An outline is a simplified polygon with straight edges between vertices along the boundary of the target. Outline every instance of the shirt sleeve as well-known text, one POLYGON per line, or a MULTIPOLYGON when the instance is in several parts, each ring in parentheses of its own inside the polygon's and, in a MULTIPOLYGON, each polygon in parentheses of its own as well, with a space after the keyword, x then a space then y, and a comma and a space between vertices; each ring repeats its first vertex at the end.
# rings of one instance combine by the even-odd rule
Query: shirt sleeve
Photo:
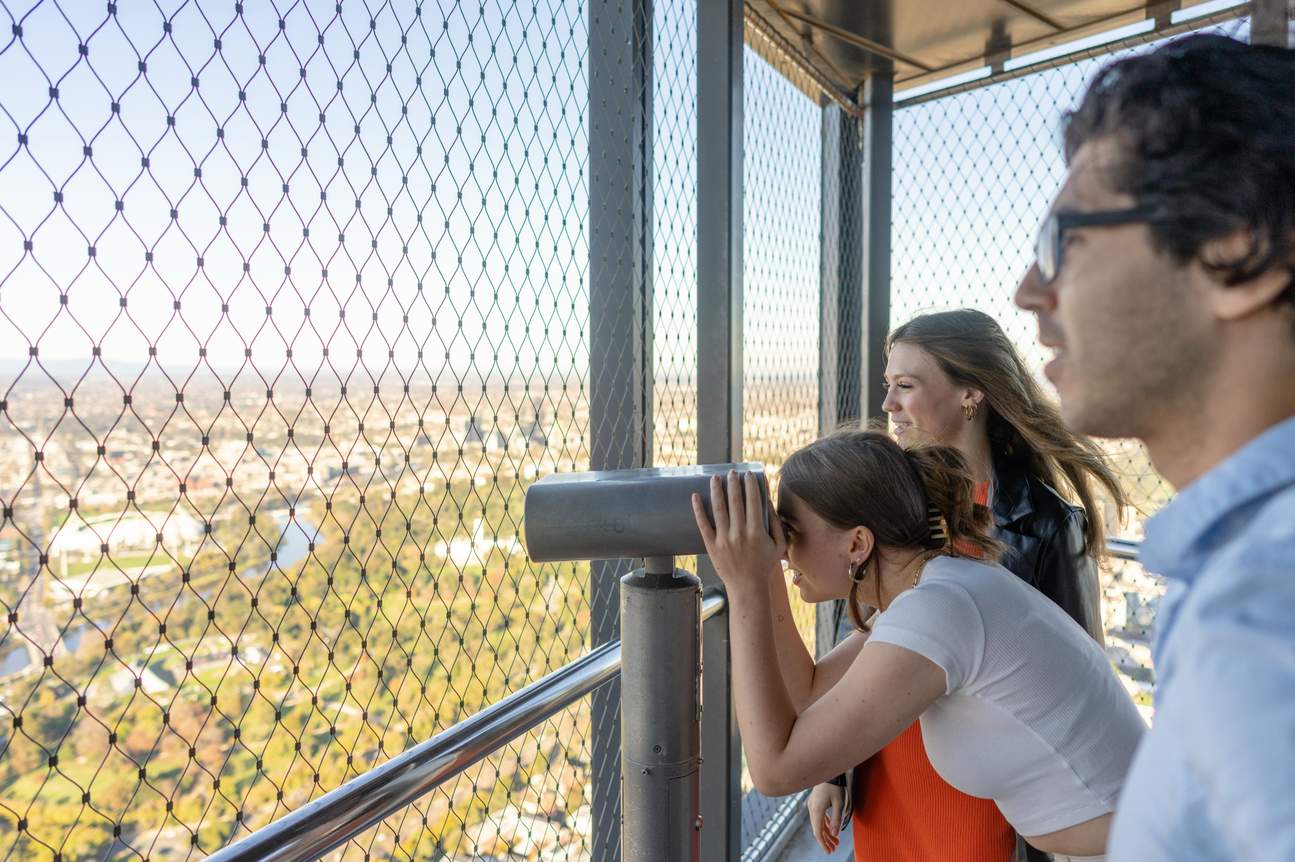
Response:
POLYGON ((1289 770, 1295 759, 1295 572, 1289 564, 1281 566, 1271 551, 1256 550, 1231 563, 1231 589, 1217 593, 1196 609, 1192 638, 1177 658, 1174 684, 1183 690, 1172 697, 1175 718, 1186 728, 1184 745, 1190 770, 1198 779, 1207 801, 1209 819, 1222 834, 1235 859, 1295 859, 1295 782, 1289 770))
POLYGON ((928 581, 901 593, 878 618, 868 642, 893 644, 923 656, 944 670, 946 677, 946 695, 963 688, 977 676, 984 653, 984 628, 983 619, 973 599, 964 587, 945 581, 928 581))

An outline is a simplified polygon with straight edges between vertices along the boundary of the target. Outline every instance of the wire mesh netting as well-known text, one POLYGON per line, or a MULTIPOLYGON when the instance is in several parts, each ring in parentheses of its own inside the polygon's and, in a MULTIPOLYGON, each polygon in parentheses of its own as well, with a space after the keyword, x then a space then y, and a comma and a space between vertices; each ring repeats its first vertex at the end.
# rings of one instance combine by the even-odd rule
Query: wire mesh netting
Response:
MULTIPOLYGON (((653 181, 652 200, 653 387, 653 462, 664 467, 696 463, 697 457, 697 147, 697 45, 695 4, 691 2, 654 3, 653 181)), ((695 571, 690 561, 680 565, 695 571)))
MULTIPOLYGON (((743 459, 764 462, 776 494, 778 469, 788 455, 818 436, 820 177, 820 108, 788 80, 789 69, 774 67, 748 46, 744 51, 743 307, 743 459)), ((776 829, 788 806, 800 807, 798 797, 771 800, 756 792, 745 769, 743 773, 742 842, 745 858, 763 858, 765 831, 776 829)), ((791 602, 800 629, 812 651, 814 644, 814 609, 791 590, 791 602)), ((748 28, 747 41, 761 36, 748 28)))
MULTIPOLYGON (((1061 112, 1077 104, 1089 79, 1110 60, 1160 44, 1152 35, 1112 53, 1096 48, 1080 60, 1016 78, 896 109, 894 133, 892 264, 892 323, 899 324, 922 312, 965 307, 980 309, 997 319, 1037 375, 1047 357, 1038 343, 1033 317, 1011 305, 1012 292, 1031 262, 1034 233, 1066 173, 1059 135, 1061 112)), ((1149 648, 1151 626, 1164 584, 1133 563, 1114 561, 1103 575, 1103 606, 1110 653, 1139 704, 1149 714, 1154 677, 1149 648)), ((1131 502, 1126 512, 1106 511, 1108 534, 1141 539, 1142 523, 1170 498, 1173 490, 1155 473, 1142 446, 1129 440, 1102 442, 1131 502)), ((1202 20, 1202 29, 1248 39, 1248 21, 1227 10, 1202 20)))
MULTIPOLYGON (((962 307, 978 308, 997 318, 1034 370, 1041 369, 1045 352, 1036 342, 1032 316, 1011 306, 1012 291, 1031 261, 1034 233, 1066 171, 1058 139, 1061 110, 1076 104, 1091 76, 1108 61, 1159 44, 1149 37, 1145 44, 904 108, 895 113, 892 318, 897 324, 925 311, 962 307)), ((1149 516, 1167 500, 1170 490, 1155 474, 1139 448, 1114 443, 1109 449, 1129 491, 1135 521, 1149 516)), ((1244 20, 1218 25, 1214 30, 1245 38, 1249 30, 1244 20)))
MULTIPOLYGON (((190 858, 205 855, 582 654, 588 641, 587 566, 529 566, 518 540, 523 487, 539 475, 589 465, 585 11, 576 2, 528 4, 306 3, 5 4, 2 187, 0 214, 0 595, 0 825, 7 858, 190 858)), ((469 857, 486 847, 541 846, 582 859, 588 835, 588 702, 565 713, 349 846, 340 856, 469 857)))
MULTIPOLYGON (((658 466, 687 466, 698 462, 697 334, 697 38, 695 2, 677 1, 654 3, 653 100, 652 280, 653 404, 652 462, 658 466)), ((677 567, 697 573, 697 557, 683 556, 676 559, 677 567)))

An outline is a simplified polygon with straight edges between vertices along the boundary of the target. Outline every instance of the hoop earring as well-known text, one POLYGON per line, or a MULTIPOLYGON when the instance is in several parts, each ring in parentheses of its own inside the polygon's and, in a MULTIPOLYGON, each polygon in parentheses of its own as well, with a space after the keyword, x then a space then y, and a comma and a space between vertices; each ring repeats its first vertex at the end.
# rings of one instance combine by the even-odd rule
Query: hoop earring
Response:
POLYGON ((974 402, 962 404, 962 407, 966 421, 970 422, 974 419, 978 411, 978 405, 974 402))
POLYGON ((851 582, 857 584, 862 582, 866 574, 864 570, 867 561, 865 560, 858 563, 849 563, 847 569, 851 582))

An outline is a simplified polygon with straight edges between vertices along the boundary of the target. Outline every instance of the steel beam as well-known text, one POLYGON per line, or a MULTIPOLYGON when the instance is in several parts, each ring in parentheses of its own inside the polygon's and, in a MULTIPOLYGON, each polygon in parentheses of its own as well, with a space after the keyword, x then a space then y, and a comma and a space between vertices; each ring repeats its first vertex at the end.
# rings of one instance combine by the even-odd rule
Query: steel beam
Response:
POLYGON ((851 117, 832 104, 822 109, 821 201, 819 426, 824 433, 849 422, 882 417, 884 354, 883 349, 890 322, 890 257, 893 85, 890 76, 871 76, 862 91, 865 113, 862 118, 851 117))
POLYGON ((822 108, 820 217, 821 231, 820 260, 819 433, 825 433, 862 416, 863 251, 863 157, 859 122, 835 105, 822 108))
MULTIPOLYGON (((697 3, 697 53, 698 393, 698 460, 701 464, 740 461, 742 443, 743 327, 743 0, 711 0, 697 3)), ((703 628, 703 692, 701 791, 701 859, 736 862, 741 850, 741 748, 731 696, 728 618, 722 614, 703 628)), ((721 586, 707 559, 698 559, 698 572, 706 589, 721 586)))
POLYGON ((820 282, 820 367, 818 371, 818 426, 823 432, 860 419, 882 418, 884 345, 890 325, 891 130, 894 116, 894 86, 889 75, 873 75, 862 90, 864 116, 854 119, 832 104, 822 109, 822 154, 820 282))
POLYGON ((893 78, 888 75, 872 75, 863 88, 864 117, 862 123, 863 196, 864 208, 862 244, 864 249, 863 268, 864 280, 863 339, 864 349, 862 369, 864 417, 871 419, 885 418, 881 406, 885 397, 883 378, 885 365, 884 342, 890 328, 893 141, 893 78))
MULTIPOLYGON (((652 176, 652 0, 590 0, 588 11, 589 136, 589 294, 591 467, 596 470, 642 467, 651 464, 652 350, 651 218, 652 176)), ((620 859, 620 685, 616 683, 597 690, 591 697, 593 856, 601 862, 620 859)), ((631 570, 631 560, 595 561, 590 570, 591 648, 619 638, 619 577, 631 570)))
MULTIPOLYGON (((864 117, 853 117, 832 104, 822 108, 821 137, 819 434, 862 419, 880 417, 884 391, 879 382, 884 369, 883 345, 889 326, 893 85, 890 77, 873 76, 863 89, 864 117)), ((820 657, 834 646, 843 614, 842 602, 820 604, 816 611, 816 649, 820 657)))

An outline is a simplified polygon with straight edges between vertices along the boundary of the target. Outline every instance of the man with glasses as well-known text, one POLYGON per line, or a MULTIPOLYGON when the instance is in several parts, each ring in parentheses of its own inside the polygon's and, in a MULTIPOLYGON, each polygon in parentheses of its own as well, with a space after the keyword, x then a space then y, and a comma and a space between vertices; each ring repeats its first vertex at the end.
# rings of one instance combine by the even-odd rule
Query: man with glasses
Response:
POLYGON ((1166 576, 1169 590, 1159 609, 1154 651, 1158 679, 1154 728, 1143 742, 1123 791, 1108 847, 1111 860, 1295 860, 1295 52, 1196 35, 1104 68, 1063 126, 1069 173, 1039 234, 1035 262, 1016 291, 1016 303, 1037 316, 1040 341, 1056 352, 1044 371, 1059 392, 1063 417, 1078 431, 1097 436, 1139 438, 1179 495, 1148 523, 1140 557, 1147 569, 1166 576))

